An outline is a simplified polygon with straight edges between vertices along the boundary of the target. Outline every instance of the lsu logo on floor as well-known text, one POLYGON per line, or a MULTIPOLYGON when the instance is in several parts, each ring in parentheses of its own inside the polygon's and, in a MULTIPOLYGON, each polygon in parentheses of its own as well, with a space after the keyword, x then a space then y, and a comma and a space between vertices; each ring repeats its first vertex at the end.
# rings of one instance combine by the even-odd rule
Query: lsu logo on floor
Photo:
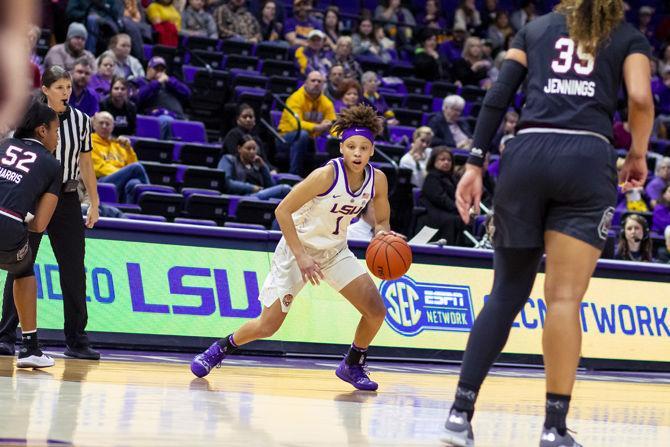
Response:
POLYGON ((474 321, 474 312, 470 288, 466 286, 416 282, 407 275, 397 280, 389 281, 383 281, 380 286, 380 292, 387 309, 386 321, 393 330, 404 336, 414 336, 425 330, 469 332, 474 321))

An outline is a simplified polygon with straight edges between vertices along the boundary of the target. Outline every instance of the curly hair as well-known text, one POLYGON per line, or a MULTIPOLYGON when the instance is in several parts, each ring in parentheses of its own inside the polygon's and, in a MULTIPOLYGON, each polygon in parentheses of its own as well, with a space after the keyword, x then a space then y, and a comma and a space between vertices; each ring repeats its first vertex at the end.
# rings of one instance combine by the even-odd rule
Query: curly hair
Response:
POLYGON ((586 53, 595 55, 598 47, 624 19, 624 9, 622 0, 562 0, 560 4, 556 6, 555 11, 565 15, 568 27, 570 38, 583 48, 586 53))
POLYGON ((383 118, 378 115, 373 107, 363 104, 359 104, 342 110, 333 124, 331 128, 331 132, 339 137, 344 130, 354 126, 365 127, 371 130, 375 136, 381 134, 383 127, 383 118))

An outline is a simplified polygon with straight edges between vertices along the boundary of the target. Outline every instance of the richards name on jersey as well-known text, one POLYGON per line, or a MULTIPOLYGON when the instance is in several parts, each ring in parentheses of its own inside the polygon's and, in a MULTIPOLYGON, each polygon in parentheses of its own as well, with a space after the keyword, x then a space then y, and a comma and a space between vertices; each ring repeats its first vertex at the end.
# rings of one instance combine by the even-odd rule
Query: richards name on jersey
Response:
POLYGON ((578 96, 593 97, 595 93, 595 82, 593 81, 570 79, 565 79, 549 78, 543 90, 548 94, 557 94, 578 96))

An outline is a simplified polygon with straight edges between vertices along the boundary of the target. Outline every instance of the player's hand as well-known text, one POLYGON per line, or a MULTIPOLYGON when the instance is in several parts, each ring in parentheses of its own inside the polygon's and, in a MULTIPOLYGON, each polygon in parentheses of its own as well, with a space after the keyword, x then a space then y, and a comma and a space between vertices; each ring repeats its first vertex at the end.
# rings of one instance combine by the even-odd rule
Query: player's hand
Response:
POLYGON ((308 254, 305 254, 301 256, 296 258, 296 260, 300 269, 303 281, 307 282, 308 281, 313 285, 320 285, 320 279, 323 280, 324 276, 318 263, 308 254))
POLYGON ((86 218, 86 222, 85 224, 88 229, 93 228, 99 219, 99 208, 100 207, 91 205, 88 209, 86 218))
POLYGON ((458 211, 464 223, 467 224, 470 222, 471 212, 474 208, 474 214, 478 215, 480 211, 480 202, 483 188, 482 181, 482 168, 471 164, 467 164, 465 173, 458 184, 456 192, 456 203, 458 211))
POLYGON ((389 230, 390 231, 382 230, 381 230, 374 235, 373 239, 378 238, 380 238, 387 235, 391 235, 396 236, 404 240, 407 240, 407 237, 405 235, 389 230))
POLYGON ((623 165, 619 173, 619 184, 623 192, 625 192, 635 188, 641 188, 644 186, 648 172, 646 157, 635 155, 631 149, 626 157, 623 165))

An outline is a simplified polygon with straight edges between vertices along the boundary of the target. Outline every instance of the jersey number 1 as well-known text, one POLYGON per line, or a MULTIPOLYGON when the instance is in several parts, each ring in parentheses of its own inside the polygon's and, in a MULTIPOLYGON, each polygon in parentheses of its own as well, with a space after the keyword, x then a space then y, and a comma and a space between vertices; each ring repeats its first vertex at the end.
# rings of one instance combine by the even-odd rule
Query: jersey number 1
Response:
POLYGON ((340 223, 344 216, 338 216, 336 222, 336 226, 335 231, 331 234, 334 235, 339 235, 339 231, 340 223))
POLYGON ((562 74, 566 73, 572 69, 579 75, 589 75, 593 72, 595 62, 593 56, 583 51, 581 47, 575 48, 575 43, 571 38, 562 37, 557 40, 555 44, 555 49, 560 51, 557 59, 554 59, 551 64, 552 70, 556 73, 562 74), (576 62, 572 63, 576 52, 576 62))
POLYGON ((30 165, 36 160, 37 154, 33 152, 24 150, 15 146, 8 146, 5 157, 0 160, 3 166, 14 166, 18 169, 26 173, 30 172, 30 165))

